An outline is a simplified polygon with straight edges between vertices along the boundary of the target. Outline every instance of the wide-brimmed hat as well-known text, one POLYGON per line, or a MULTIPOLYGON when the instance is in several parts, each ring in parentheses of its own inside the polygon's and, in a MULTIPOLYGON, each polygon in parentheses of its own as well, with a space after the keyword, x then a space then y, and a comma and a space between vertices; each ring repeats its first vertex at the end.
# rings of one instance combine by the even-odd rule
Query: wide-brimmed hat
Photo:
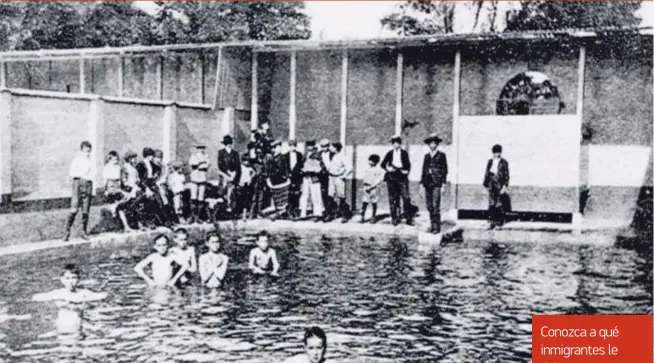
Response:
POLYGON ((227 145, 232 145, 233 143, 233 139, 231 135, 226 135, 223 137, 222 144, 227 145))
POLYGON ((320 142, 320 146, 323 147, 329 146, 330 144, 330 140, 328 139, 322 139, 320 142))
POLYGON ((197 149, 206 149, 206 146, 203 144, 199 144, 195 146, 197 149))
POLYGON ((305 146, 308 147, 314 147, 316 144, 316 140, 308 140, 307 142, 306 140, 305 146))
POLYGON ((396 135, 392 137, 391 136, 390 142, 393 143, 402 143, 402 137, 400 135, 396 135))
POLYGON ((271 147, 274 147, 282 144, 281 140, 277 139, 275 140, 271 143, 271 147))
POLYGON ((434 134, 431 134, 423 141, 427 144, 434 142, 437 143, 437 144, 442 142, 442 140, 437 134, 433 133, 434 134))

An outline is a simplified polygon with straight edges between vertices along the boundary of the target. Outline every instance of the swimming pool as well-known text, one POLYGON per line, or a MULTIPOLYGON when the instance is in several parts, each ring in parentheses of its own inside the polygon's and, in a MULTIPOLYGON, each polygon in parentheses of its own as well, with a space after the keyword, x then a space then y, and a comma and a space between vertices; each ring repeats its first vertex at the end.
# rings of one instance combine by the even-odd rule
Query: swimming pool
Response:
POLYGON ((254 237, 228 236, 225 251, 231 259, 225 286, 217 294, 201 288, 190 287, 175 293, 152 292, 131 270, 150 250, 149 246, 73 247, 43 252, 2 257, 0 268, 0 315, 6 321, 0 325, 0 361, 9 362, 271 362, 300 352, 303 329, 316 323, 328 333, 328 356, 349 362, 530 362, 530 326, 532 314, 652 314, 652 252, 642 253, 612 247, 552 244, 524 244, 470 243, 428 247, 408 238, 370 237, 331 238, 319 235, 274 234, 272 242, 277 249, 282 267, 280 280, 254 279, 247 274, 247 255, 254 237), (87 340, 76 347, 62 347, 54 335, 55 304, 30 302, 32 294, 60 287, 58 277, 65 262, 75 262, 83 269, 83 287, 110 292, 110 297, 88 310, 87 340))

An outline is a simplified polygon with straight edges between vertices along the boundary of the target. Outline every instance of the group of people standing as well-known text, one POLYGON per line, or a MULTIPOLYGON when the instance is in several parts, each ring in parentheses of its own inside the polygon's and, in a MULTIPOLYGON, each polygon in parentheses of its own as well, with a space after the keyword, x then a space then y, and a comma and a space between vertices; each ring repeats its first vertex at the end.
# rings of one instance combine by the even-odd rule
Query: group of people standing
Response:
MULTIPOLYGON (((259 218, 266 216, 272 219, 285 218, 294 220, 312 218, 319 223, 339 219, 344 223, 350 220, 353 213, 346 200, 346 180, 352 175, 352 168, 341 143, 326 139, 305 141, 305 154, 298 151, 296 140, 288 140, 288 152, 282 153, 282 140, 272 138, 268 123, 264 122, 259 129, 252 130, 246 151, 242 154, 235 150, 233 137, 225 134, 217 158, 218 181, 208 180, 211 163, 205 145, 196 145, 186 165, 178 161, 167 165, 163 161, 163 152, 147 147, 143 149, 141 161, 133 151, 126 152, 122 166, 118 152, 110 151, 103 172, 103 189, 106 200, 126 232, 140 228, 202 222, 214 222, 218 219, 259 218)), ((375 154, 369 155, 367 167, 363 172, 361 223, 376 223, 379 194, 382 182, 386 182, 392 225, 398 225, 404 218, 409 226, 414 224, 415 208, 411 202, 408 177, 411 169, 411 161, 399 135, 390 139, 392 147, 382 158, 375 154), (366 220, 369 206, 373 214, 366 220)), ((432 133, 423 141, 430 147, 423 160, 420 182, 425 191, 426 206, 430 216, 429 233, 441 233, 441 192, 447 183, 448 167, 446 154, 438 149, 443 139, 432 133)), ((70 175, 73 180, 73 192, 65 239, 69 238, 78 210, 82 211, 82 237, 86 238, 90 204, 94 189, 92 180, 95 174, 91 157, 91 144, 85 141, 80 146, 81 153, 71 163, 70 175)), ((488 189, 491 228, 504 224, 509 178, 508 162, 501 157, 502 147, 495 144, 485 172, 483 185, 488 189)))

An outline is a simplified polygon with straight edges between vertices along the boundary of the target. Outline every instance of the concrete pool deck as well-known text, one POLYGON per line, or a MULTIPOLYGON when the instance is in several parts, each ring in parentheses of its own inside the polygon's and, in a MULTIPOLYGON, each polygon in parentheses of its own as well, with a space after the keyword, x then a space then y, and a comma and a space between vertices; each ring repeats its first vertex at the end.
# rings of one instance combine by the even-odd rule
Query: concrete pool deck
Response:
MULTIPOLYGON (((423 215, 416 219, 415 226, 400 225, 392 226, 388 217, 374 224, 367 223, 363 224, 359 223, 359 215, 346 223, 342 223, 338 220, 327 223, 318 223, 311 221, 298 221, 261 219, 244 221, 221 221, 216 224, 220 230, 236 233, 254 233, 263 229, 273 232, 293 232, 302 234, 313 233, 328 233, 332 236, 355 235, 379 235, 415 238, 422 244, 440 245, 444 243, 454 242, 479 241, 494 243, 556 243, 598 245, 614 245, 619 237, 628 232, 623 223, 611 220, 586 220, 578 225, 559 223, 516 221, 508 223, 500 229, 488 230, 488 222, 481 220, 464 220, 454 221, 445 219, 443 223, 443 232, 438 235, 425 233, 428 227, 427 217, 423 215)), ((33 242, 15 243, 0 247, 0 256, 4 256, 70 246, 89 245, 93 246, 142 244, 157 234, 171 230, 162 227, 155 230, 141 231, 130 233, 107 232, 90 236, 89 240, 77 239, 74 233, 71 241, 65 242, 60 239, 46 239, 33 242)), ((216 228, 213 224, 184 225, 190 231, 205 231, 216 228)))

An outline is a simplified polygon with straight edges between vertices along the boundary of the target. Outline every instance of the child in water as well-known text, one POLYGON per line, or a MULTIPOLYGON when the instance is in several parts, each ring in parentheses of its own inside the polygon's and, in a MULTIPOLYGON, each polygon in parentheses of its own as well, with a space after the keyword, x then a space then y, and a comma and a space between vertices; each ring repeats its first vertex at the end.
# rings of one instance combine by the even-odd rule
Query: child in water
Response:
POLYGON ((67 264, 64 269, 60 280, 64 287, 60 289, 34 295, 32 300, 37 302, 54 301, 59 309, 56 324, 58 333, 62 336, 75 336, 82 337, 82 323, 84 310, 88 302, 103 300, 108 295, 105 293, 98 293, 83 289, 78 288, 80 274, 78 269, 72 264, 67 264))
POLYGON ((186 272, 189 267, 188 262, 183 260, 177 255, 169 252, 169 238, 165 235, 161 234, 156 237, 154 241, 154 248, 156 252, 152 253, 134 267, 134 271, 151 286, 163 287, 167 286, 174 287, 182 275, 186 272), (151 264, 152 272, 152 278, 145 273, 144 268, 151 264), (177 273, 173 274, 175 263, 181 267, 177 273))
POLYGON ((186 229, 182 228, 177 228, 174 233, 174 241, 176 245, 175 247, 171 248, 170 253, 177 256, 182 261, 187 263, 188 268, 184 274, 180 278, 179 282, 184 284, 190 281, 192 274, 197 272, 197 267, 196 252, 194 247, 188 245, 188 233, 186 229))
POLYGON ((217 233, 213 232, 206 236, 206 244, 209 250, 199 258, 199 268, 202 284, 210 288, 216 288, 220 286, 226 273, 228 261, 228 257, 220 252, 221 244, 220 245, 221 239, 217 233))
POLYGON ((320 327, 311 327, 306 330, 304 334, 303 342, 305 353, 290 358, 284 361, 284 363, 323 363, 334 362, 331 360, 327 360, 325 356, 327 345, 327 340, 325 332, 320 327))
POLYGON ((269 247, 269 235, 267 231, 261 231, 257 236, 256 247, 252 249, 249 255, 249 269, 256 274, 265 274, 270 273, 271 276, 278 276, 279 264, 275 250, 269 247))

